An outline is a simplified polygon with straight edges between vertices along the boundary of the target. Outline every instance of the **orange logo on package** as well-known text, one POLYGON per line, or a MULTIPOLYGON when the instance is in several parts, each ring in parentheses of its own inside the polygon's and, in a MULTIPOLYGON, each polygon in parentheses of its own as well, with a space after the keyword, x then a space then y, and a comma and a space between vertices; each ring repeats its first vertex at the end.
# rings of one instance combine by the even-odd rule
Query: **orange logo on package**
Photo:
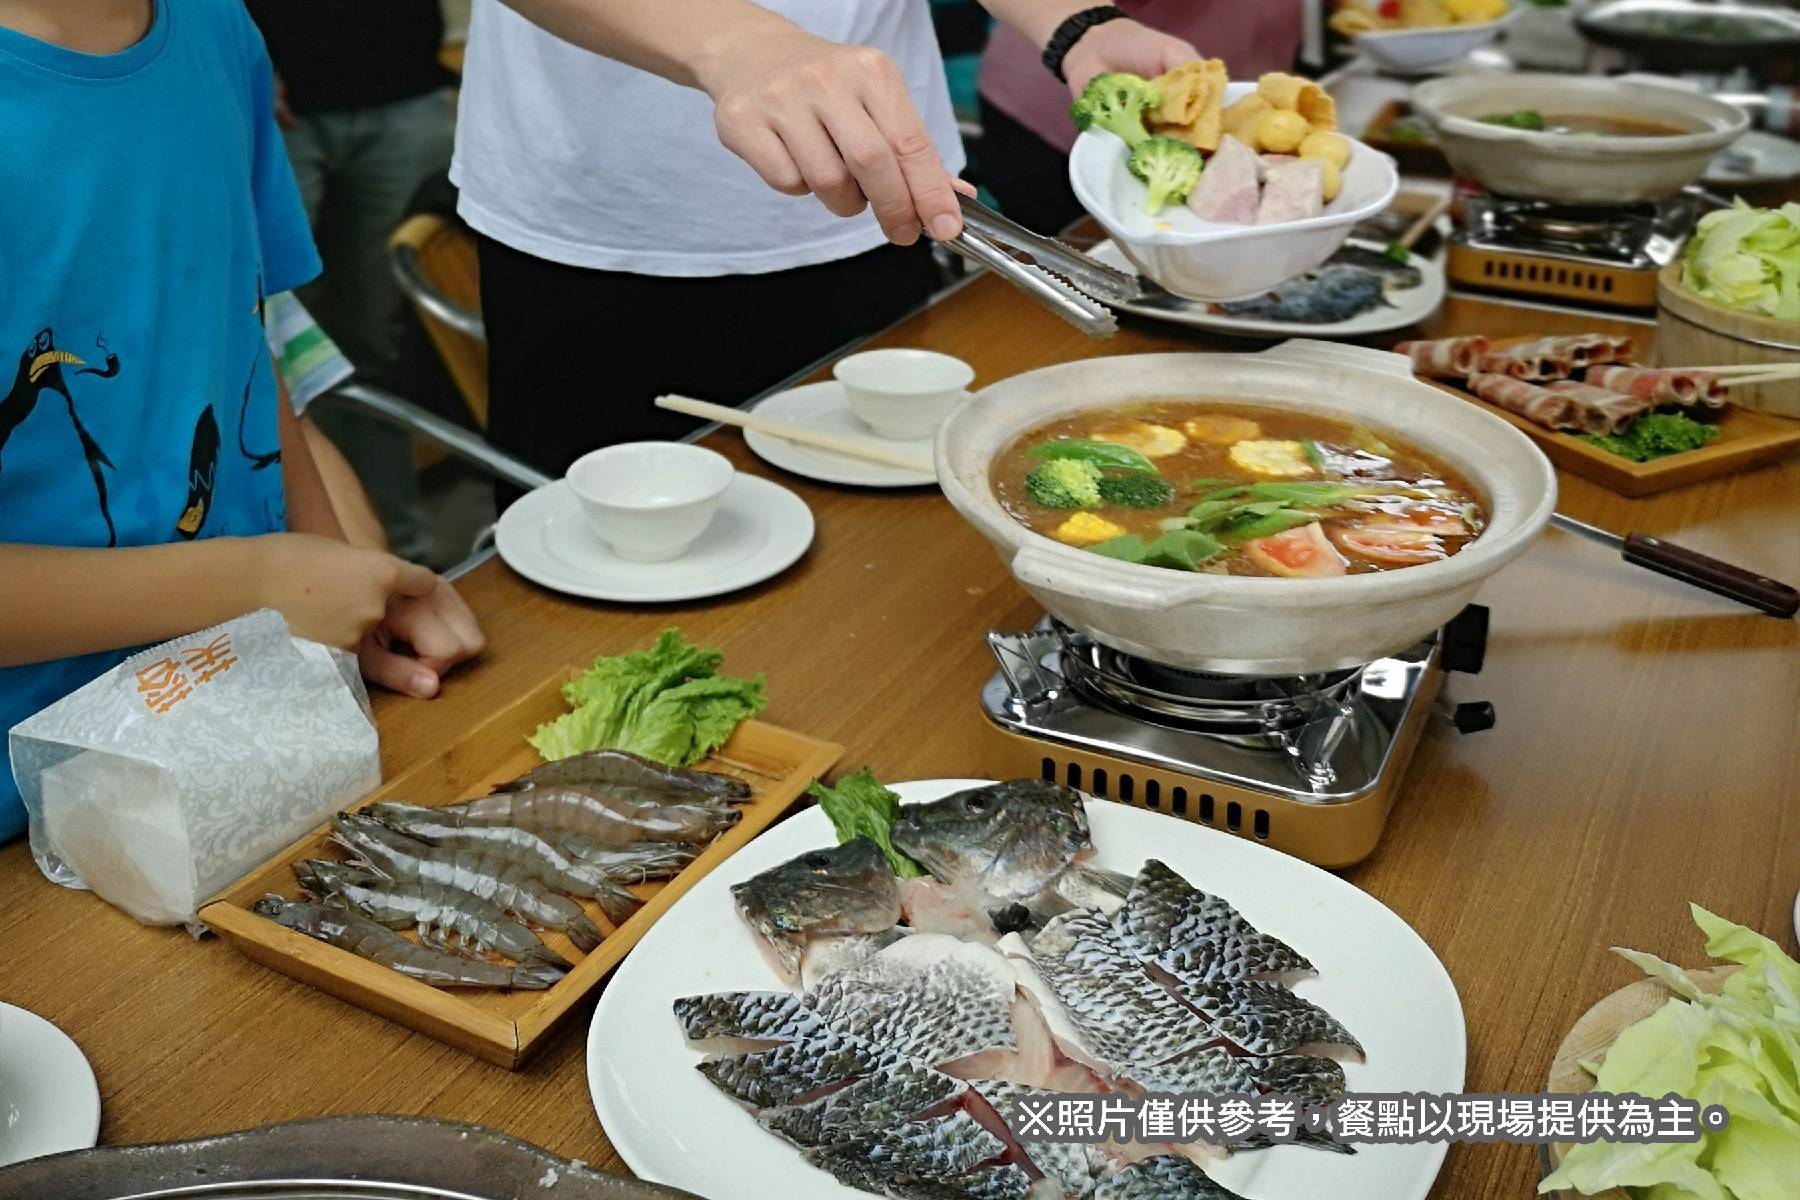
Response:
POLYGON ((196 686, 207 682, 228 670, 240 660, 232 651, 229 633, 222 634, 209 644, 181 651, 181 663, 173 657, 166 657, 136 671, 137 686, 147 708, 159 714, 166 713, 191 694, 196 686))
POLYGON ((188 668, 196 673, 196 683, 204 683, 229 669, 240 660, 233 654, 229 633, 223 633, 206 646, 192 648, 183 652, 183 658, 188 668))
POLYGON ((165 713, 192 693, 191 683, 174 658, 168 657, 151 664, 136 672, 137 686, 147 707, 158 713, 165 713))

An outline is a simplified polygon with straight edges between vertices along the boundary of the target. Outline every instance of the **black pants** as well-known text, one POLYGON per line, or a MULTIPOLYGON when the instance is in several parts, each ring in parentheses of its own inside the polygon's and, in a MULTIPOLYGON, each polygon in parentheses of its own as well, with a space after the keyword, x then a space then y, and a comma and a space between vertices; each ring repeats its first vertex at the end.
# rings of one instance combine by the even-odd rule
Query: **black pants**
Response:
POLYGON ((479 243, 481 305, 489 344, 490 417, 488 435, 494 445, 556 477, 575 459, 596 447, 635 440, 680 438, 698 426, 694 419, 652 407, 655 397, 669 392, 730 405, 740 404, 845 343, 891 323, 926 300, 939 282, 936 267, 924 241, 909 247, 884 246, 847 260, 767 274, 675 279, 579 268, 542 260, 481 236, 479 243))
POLYGON ((982 135, 976 151, 980 180, 1008 217, 1037 232, 1054 235, 1085 213, 1069 182, 1068 157, 981 96, 979 106, 982 135))

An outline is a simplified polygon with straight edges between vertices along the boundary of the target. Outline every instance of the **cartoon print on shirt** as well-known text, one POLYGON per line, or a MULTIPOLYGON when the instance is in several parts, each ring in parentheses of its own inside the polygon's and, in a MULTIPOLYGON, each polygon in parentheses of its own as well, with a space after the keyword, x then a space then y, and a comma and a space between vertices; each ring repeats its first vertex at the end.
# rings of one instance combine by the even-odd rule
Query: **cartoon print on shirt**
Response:
MULTIPOLYGON (((265 355, 259 352, 253 356, 241 403, 238 436, 238 447, 240 454, 251 462, 253 470, 262 470, 281 461, 281 451, 278 444, 274 450, 260 454, 251 450, 244 441, 244 432, 248 417, 251 397, 257 372, 265 355)), ((266 326, 266 305, 261 276, 259 271, 256 288, 256 300, 253 309, 259 328, 266 326)))
POLYGON ((108 350, 103 338, 96 337, 96 344, 106 356, 105 367, 92 367, 74 353, 57 349, 52 328, 42 328, 21 354, 18 370, 10 391, 0 400, 0 457, 12 435, 32 414, 45 391, 62 397, 67 413, 77 435, 96 490, 100 512, 108 529, 107 547, 115 546, 117 537, 110 512, 104 468, 117 469, 81 421, 63 368, 74 367, 73 375, 91 375, 106 380, 120 373, 120 359, 108 350))
POLYGON ((201 413, 196 423, 190 455, 188 496, 175 530, 181 537, 191 540, 197 537, 210 512, 218 465, 220 434, 213 408, 209 403, 201 413))

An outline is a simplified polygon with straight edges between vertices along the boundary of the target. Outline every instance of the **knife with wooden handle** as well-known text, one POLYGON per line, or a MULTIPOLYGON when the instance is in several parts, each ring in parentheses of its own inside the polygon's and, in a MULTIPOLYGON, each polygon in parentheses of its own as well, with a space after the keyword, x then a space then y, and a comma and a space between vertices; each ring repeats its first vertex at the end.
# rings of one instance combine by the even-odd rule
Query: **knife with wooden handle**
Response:
POLYGON ((1555 526, 1619 551, 1624 560, 1757 609, 1774 617, 1791 618, 1800 610, 1800 591, 1776 580, 1649 535, 1634 532, 1623 537, 1556 512, 1550 519, 1555 526))

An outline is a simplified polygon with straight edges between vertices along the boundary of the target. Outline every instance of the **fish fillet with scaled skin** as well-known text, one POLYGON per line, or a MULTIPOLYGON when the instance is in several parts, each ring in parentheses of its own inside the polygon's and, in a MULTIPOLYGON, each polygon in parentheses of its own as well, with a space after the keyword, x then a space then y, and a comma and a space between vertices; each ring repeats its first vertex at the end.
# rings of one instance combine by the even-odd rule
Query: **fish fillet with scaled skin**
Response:
POLYGON ((920 1183, 947 1183, 981 1168, 1004 1153, 1004 1144, 965 1112, 959 1111, 949 1116, 922 1122, 907 1122, 834 1145, 804 1151, 807 1161, 826 1170, 848 1186, 885 1193, 893 1186, 920 1183))
POLYGON ((1214 1182, 1197 1166, 1187 1159, 1173 1156, 1162 1156, 1144 1160, 1124 1169, 1101 1182, 1094 1192, 1094 1200, 1245 1200, 1240 1195, 1214 1182))
POLYGON ((1257 930, 1226 901, 1195 888, 1165 864, 1150 859, 1140 871, 1123 908, 1114 919, 1127 944, 1141 959, 1152 962, 1185 984, 1206 983, 1313 971, 1311 963, 1284 943, 1257 930))

